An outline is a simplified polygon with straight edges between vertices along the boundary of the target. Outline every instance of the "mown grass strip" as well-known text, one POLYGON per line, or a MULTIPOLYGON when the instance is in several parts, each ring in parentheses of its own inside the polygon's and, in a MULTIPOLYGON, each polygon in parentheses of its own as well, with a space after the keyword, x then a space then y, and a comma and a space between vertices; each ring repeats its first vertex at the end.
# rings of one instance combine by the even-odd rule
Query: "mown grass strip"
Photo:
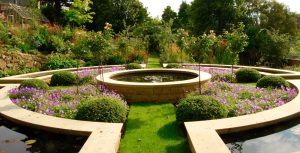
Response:
POLYGON ((150 57, 148 59, 147 68, 162 68, 162 67, 159 62, 159 57, 154 55, 150 55, 150 57))
POLYGON ((126 128, 125 134, 121 141, 120 149, 119 153, 186 153, 190 152, 188 144, 186 138, 183 133, 183 131, 180 127, 176 121, 175 112, 175 107, 171 104, 145 103, 136 103, 131 105, 126 128))

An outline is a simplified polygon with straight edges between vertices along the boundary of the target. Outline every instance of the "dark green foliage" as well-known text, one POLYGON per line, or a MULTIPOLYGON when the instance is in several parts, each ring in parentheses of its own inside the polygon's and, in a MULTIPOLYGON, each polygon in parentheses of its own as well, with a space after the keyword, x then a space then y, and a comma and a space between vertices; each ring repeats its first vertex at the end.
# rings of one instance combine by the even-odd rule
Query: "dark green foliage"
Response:
POLYGON ((239 11, 235 5, 237 4, 236 1, 232 0, 216 0, 212 1, 206 0, 194 0, 192 4, 191 5, 191 21, 193 26, 193 30, 195 34, 199 34, 200 35, 210 30, 215 30, 217 33, 221 33, 224 29, 228 29, 228 28, 231 24, 236 23, 238 17, 239 11))
POLYGON ((70 72, 66 71, 62 71, 60 72, 54 73, 51 78, 50 85, 53 86, 63 86, 74 85, 76 82, 77 76, 74 74, 70 72))
POLYGON ((111 122, 116 123, 125 122, 127 114, 127 110, 124 104, 118 99, 110 97, 100 97, 102 98, 94 99, 90 99, 80 103, 78 106, 78 110, 75 116, 75 119, 81 120, 96 121, 107 122, 111 122))
POLYGON ((237 82, 243 83, 247 83, 256 82, 261 78, 261 74, 256 70, 251 68, 241 68, 235 73, 237 82))
POLYGON ((87 84, 93 81, 93 77, 91 76, 86 76, 80 79, 79 80, 78 84, 81 85, 87 84))
POLYGON ((244 65, 267 65, 271 67, 282 67, 285 63, 290 50, 290 46, 289 35, 283 34, 279 34, 278 31, 263 29, 261 29, 257 27, 249 26, 251 27, 247 27, 246 32, 249 37, 249 45, 245 48, 245 52, 241 53, 240 56, 240 63, 244 65))
POLYGON ((190 18, 190 8, 191 6, 187 3, 184 1, 183 1, 180 6, 178 13, 178 17, 179 23, 181 27, 182 28, 187 30, 189 28, 190 18))
POLYGON ((227 117, 228 113, 228 111, 225 105, 213 98, 208 96, 199 95, 193 96, 188 96, 185 98, 180 100, 176 110, 176 116, 177 120, 182 122, 187 121, 207 120, 214 119, 223 118, 227 117))
POLYGON ((167 65, 166 68, 181 68, 183 66, 181 64, 175 63, 171 63, 167 65))
POLYGON ((27 87, 31 88, 35 88, 39 89, 48 90, 49 88, 48 84, 43 81, 44 80, 36 79, 32 79, 28 80, 22 81, 19 87, 20 88, 27 87))
POLYGON ((93 2, 92 8, 91 11, 96 13, 93 17, 93 23, 89 25, 89 28, 94 30, 96 31, 103 30, 104 27, 106 22, 111 23, 112 25, 113 30, 117 33, 123 30, 128 26, 136 25, 144 22, 148 17, 147 10, 143 6, 141 2, 137 0, 92 0, 93 2))
POLYGON ((270 87, 274 88, 278 87, 277 88, 282 86, 289 87, 289 83, 283 78, 279 76, 265 76, 263 77, 257 81, 257 85, 256 86, 261 88, 265 88, 270 87))
POLYGON ((131 63, 126 65, 126 69, 141 69, 142 68, 140 64, 136 63, 131 63))

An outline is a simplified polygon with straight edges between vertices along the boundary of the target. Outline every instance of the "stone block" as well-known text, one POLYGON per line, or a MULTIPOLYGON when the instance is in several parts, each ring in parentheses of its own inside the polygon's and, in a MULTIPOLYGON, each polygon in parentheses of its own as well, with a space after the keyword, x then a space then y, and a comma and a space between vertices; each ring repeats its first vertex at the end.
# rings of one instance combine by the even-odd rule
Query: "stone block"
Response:
POLYGON ((5 61, 2 59, 0 59, 0 67, 1 69, 5 69, 6 67, 6 61, 5 61))

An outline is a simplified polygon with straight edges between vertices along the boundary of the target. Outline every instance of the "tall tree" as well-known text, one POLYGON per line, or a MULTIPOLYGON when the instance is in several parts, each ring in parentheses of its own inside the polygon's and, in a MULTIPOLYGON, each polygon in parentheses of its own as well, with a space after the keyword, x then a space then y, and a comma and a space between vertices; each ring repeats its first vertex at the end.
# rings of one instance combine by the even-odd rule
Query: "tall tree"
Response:
POLYGON ((73 26, 81 26, 85 23, 90 22, 92 22, 92 14, 93 16, 94 12, 87 12, 91 9, 90 5, 92 5, 92 2, 89 0, 74 0, 74 1, 68 10, 64 10, 63 12, 64 12, 65 19, 67 22, 67 23, 72 25, 73 26))
POLYGON ((190 8, 191 6, 184 1, 183 1, 180 6, 178 14, 178 18, 179 22, 181 28, 188 29, 190 25, 190 8))
POLYGON ((178 14, 174 11, 172 9, 170 6, 167 6, 164 10, 162 16, 162 21, 164 21, 166 23, 170 24, 170 22, 172 22, 171 25, 172 30, 174 31, 179 28, 180 24, 179 26, 179 21, 177 15, 178 14))
POLYGON ((96 13, 93 17, 93 22, 89 27, 90 29, 98 31, 99 30, 103 30, 105 23, 108 22, 112 24, 113 31, 117 33, 125 29, 126 26, 129 26, 142 23, 143 22, 148 18, 148 14, 147 11, 139 0, 93 0, 93 6, 91 11, 96 13))
POLYGON ((167 6, 164 10, 162 16, 162 20, 166 22, 169 22, 171 20, 175 20, 177 17, 177 13, 175 11, 174 12, 170 6, 167 6))
POLYGON ((62 7, 65 6, 70 6, 70 3, 68 3, 68 0, 40 0, 42 5, 43 5, 42 9, 42 13, 52 22, 61 23, 63 23, 63 18, 64 16, 62 11, 62 7))
POLYGON ((277 30, 282 34, 287 33, 292 35, 296 35, 297 33, 297 15, 294 13, 289 11, 289 9, 283 4, 279 3, 275 1, 267 1, 261 6, 260 15, 260 25, 262 28, 273 29, 277 30))
POLYGON ((194 34, 198 34, 198 35, 210 30, 215 30, 217 34, 218 33, 221 33, 224 29, 228 29, 231 25, 232 24, 237 23, 238 16, 239 14, 238 12, 236 0, 194 0, 191 5, 191 20, 194 34))

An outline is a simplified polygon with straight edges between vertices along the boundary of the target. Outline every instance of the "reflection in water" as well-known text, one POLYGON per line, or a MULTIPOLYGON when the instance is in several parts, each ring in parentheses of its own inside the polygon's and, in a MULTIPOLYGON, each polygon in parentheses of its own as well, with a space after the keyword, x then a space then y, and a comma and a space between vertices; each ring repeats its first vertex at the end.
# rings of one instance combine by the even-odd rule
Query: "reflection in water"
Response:
POLYGON ((43 131, 41 131, 21 126, 16 126, 12 123, 7 121, 0 118, 0 153, 58 153, 62 152, 69 153, 73 153, 78 152, 83 145, 86 140, 86 137, 74 136, 65 135, 59 134, 55 134, 43 131), (32 141, 32 139, 35 143, 31 144, 25 143, 32 141))
POLYGON ((273 126, 265 129, 261 129, 258 131, 251 131, 246 134, 242 133, 224 137, 224 141, 228 144, 226 144, 231 151, 231 152, 236 153, 288 153, 293 152, 300 151, 300 127, 299 120, 296 120, 296 122, 294 121, 288 123, 284 123, 280 125, 273 126), (234 142, 227 138, 229 137, 235 137, 235 138, 234 142), (298 124, 293 126, 294 127, 290 127, 290 125, 295 123, 299 123, 298 124), (274 134, 264 135, 269 133, 270 132, 274 132, 272 133, 274 134), (283 129, 281 128, 285 128, 285 130, 281 131, 279 131, 283 129), (242 137, 244 137, 245 135, 246 139, 242 137), (277 130, 277 133, 273 133, 276 132, 277 130), (254 136, 255 138, 252 137, 254 136))

